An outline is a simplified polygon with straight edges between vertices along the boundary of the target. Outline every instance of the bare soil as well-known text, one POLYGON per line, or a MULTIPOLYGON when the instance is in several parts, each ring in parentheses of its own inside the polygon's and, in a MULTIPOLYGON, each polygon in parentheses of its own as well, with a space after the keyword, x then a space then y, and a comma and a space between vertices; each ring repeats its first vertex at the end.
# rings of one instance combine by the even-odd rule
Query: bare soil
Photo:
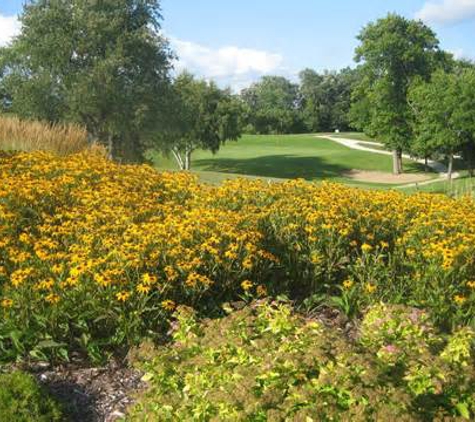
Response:
POLYGON ((344 176, 356 181, 365 182, 376 183, 399 184, 411 183, 420 182, 431 179, 430 175, 420 174, 410 174, 412 173, 396 175, 389 173, 374 171, 367 171, 357 170, 353 169, 344 173, 344 176))
POLYGON ((39 365, 35 368, 30 368, 30 370, 52 395, 56 399, 63 404, 67 420, 73 422, 112 422, 117 421, 125 416, 127 408, 133 403, 135 394, 147 385, 141 381, 142 374, 136 370, 117 362, 112 361, 106 367, 89 367, 79 364, 68 364, 63 366, 51 367, 47 363, 43 366, 39 365))

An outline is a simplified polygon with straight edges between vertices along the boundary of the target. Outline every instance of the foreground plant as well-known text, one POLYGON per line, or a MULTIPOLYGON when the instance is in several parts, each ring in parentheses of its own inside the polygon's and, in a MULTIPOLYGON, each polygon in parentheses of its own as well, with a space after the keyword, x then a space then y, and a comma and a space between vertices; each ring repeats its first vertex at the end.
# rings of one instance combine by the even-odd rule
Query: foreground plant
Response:
POLYGON ((150 386, 130 412, 129 421, 153 420, 240 421, 331 420, 366 421, 393 420, 397 417, 403 420, 424 420, 457 416, 467 419, 475 416, 475 372, 473 366, 473 332, 466 330, 447 338, 432 328, 423 313, 411 308, 380 305, 370 310, 363 322, 363 332, 356 342, 349 340, 336 327, 329 328, 314 320, 308 320, 293 313, 289 305, 279 302, 261 301, 221 319, 198 322, 191 308, 179 308, 175 314, 173 344, 139 354, 138 364, 146 373, 150 386), (424 334, 429 331, 433 334, 425 341, 424 334))
POLYGON ((21 372, 17 371, 9 374, 0 374, 0 410, 1 420, 7 421, 24 422, 58 422, 64 420, 60 406, 56 403, 36 381, 33 377, 21 372))

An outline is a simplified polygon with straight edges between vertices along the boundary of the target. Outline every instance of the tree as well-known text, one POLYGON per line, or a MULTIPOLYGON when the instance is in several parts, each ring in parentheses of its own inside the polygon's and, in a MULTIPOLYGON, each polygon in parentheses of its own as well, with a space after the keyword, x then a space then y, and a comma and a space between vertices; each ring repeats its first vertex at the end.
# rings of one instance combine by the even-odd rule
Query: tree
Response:
POLYGON ((303 118, 303 120, 307 130, 311 132, 318 132, 322 130, 323 123, 322 125, 323 116, 322 110, 324 99, 323 100, 324 95, 322 91, 322 86, 324 77, 311 69, 305 69, 299 73, 300 83, 301 107, 303 118))
POLYGON ((465 155, 473 152, 473 141, 475 137, 475 71, 471 69, 464 69, 458 72, 449 73, 442 70, 436 71, 429 82, 420 82, 413 85, 409 92, 409 101, 415 113, 414 125, 415 141, 415 149, 423 150, 429 155, 434 153, 443 154, 448 157, 448 178, 452 179, 453 161, 454 154, 464 151, 465 155))
POLYGON ((241 101, 231 94, 229 90, 221 90, 214 83, 203 80, 197 80, 190 74, 185 72, 178 76, 171 87, 168 123, 160 132, 155 134, 153 147, 173 156, 182 170, 189 170, 191 166, 191 154, 197 149, 203 149, 217 152, 222 144, 229 140, 237 140, 241 134, 243 109, 241 101))
POLYGON ((292 83, 284 77, 276 76, 265 76, 258 82, 253 84, 248 88, 242 91, 241 97, 249 108, 249 118, 248 123, 252 126, 254 131, 261 134, 278 133, 280 134, 287 133, 302 132, 303 127, 299 111, 299 90, 297 85, 292 83))
POLYGON ((349 129, 350 125, 348 116, 351 102, 351 93, 356 80, 358 76, 356 71, 349 68, 345 68, 338 72, 332 71, 326 71, 320 74, 310 69, 306 69, 299 73, 300 81, 301 110, 306 128, 309 132, 330 131, 337 129, 345 130, 349 129))
POLYGON ((160 13, 159 0, 105 0, 92 2, 88 0, 37 0, 26 3, 20 17, 22 32, 11 44, 0 53, 0 91, 3 95, 2 103, 6 108, 22 117, 44 119, 52 122, 61 121, 74 121, 85 125, 91 137, 105 143, 114 155, 136 155, 142 139, 157 123, 157 116, 163 109, 163 96, 168 82, 172 56, 166 40, 160 35, 160 13))
POLYGON ((357 117, 360 126, 383 141, 387 148, 393 150, 393 172, 398 175, 402 170, 402 151, 408 149, 411 137, 411 122, 412 114, 407 99, 407 93, 412 81, 417 77, 428 80, 432 72, 446 59, 446 55, 439 50, 439 43, 434 32, 420 21, 408 20, 403 17, 390 13, 386 18, 380 19, 376 22, 368 24, 357 37, 360 43, 356 50, 355 60, 362 64, 361 69, 363 76, 355 95, 357 112, 353 112, 353 118, 357 117), (367 106, 369 115, 364 115, 361 111, 360 100, 367 106))

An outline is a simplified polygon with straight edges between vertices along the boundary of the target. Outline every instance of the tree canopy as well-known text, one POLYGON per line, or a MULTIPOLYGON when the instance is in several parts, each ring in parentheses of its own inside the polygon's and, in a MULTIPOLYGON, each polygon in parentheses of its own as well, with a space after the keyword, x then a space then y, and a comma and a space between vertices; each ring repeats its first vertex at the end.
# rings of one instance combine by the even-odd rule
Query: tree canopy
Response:
POLYGON ((37 0, 26 3, 20 17, 22 31, 9 47, 2 50, 0 56, 0 92, 3 96, 2 103, 4 107, 22 117, 44 119, 52 122, 61 121, 71 121, 84 124, 92 138, 106 143, 116 156, 136 151, 144 135, 160 120, 156 118, 162 110, 162 99, 168 82, 172 56, 167 42, 160 32, 161 17, 159 0, 105 0, 98 2, 83 0, 37 0))
POLYGON ((299 74, 300 82, 300 106, 306 130, 310 132, 331 131, 338 129, 341 130, 348 130, 350 126, 348 116, 350 106, 352 89, 358 77, 357 71, 353 70, 349 68, 345 68, 338 72, 332 71, 327 71, 319 73, 311 69, 305 69, 299 74))
POLYGON ((259 81, 254 83, 248 88, 244 90, 241 95, 248 108, 248 122, 252 131, 263 134, 274 133, 289 133, 301 131, 301 123, 299 119, 298 109, 299 101, 299 92, 298 85, 281 76, 265 76, 259 81))
POLYGON ((458 72, 449 73, 441 70, 434 73, 430 81, 415 83, 409 91, 409 100, 414 112, 414 138, 412 149, 421 153, 426 157, 435 154, 443 154, 449 157, 449 177, 451 176, 453 155, 457 153, 473 151, 475 136, 475 69, 463 69, 458 72))
POLYGON ((446 60, 446 56, 439 48, 439 42, 434 32, 420 21, 410 20, 395 14, 390 15, 367 25, 357 37, 360 43, 356 50, 355 60, 361 64, 362 77, 354 95, 355 102, 352 114, 355 125, 376 136, 389 148, 395 151, 395 160, 394 173, 402 171, 402 151, 408 148, 412 134, 411 129, 412 114, 407 99, 408 88, 415 78, 429 79, 432 72, 446 60))
POLYGON ((236 140, 241 136, 243 109, 241 101, 231 94, 229 90, 223 90, 218 88, 215 83, 196 79, 191 74, 184 72, 175 79, 172 85, 168 105, 169 110, 168 117, 168 122, 163 126, 161 131, 155 134, 155 139, 151 146, 173 155, 181 169, 189 170, 191 166, 191 155, 197 148, 217 152, 222 144, 229 140, 236 140))

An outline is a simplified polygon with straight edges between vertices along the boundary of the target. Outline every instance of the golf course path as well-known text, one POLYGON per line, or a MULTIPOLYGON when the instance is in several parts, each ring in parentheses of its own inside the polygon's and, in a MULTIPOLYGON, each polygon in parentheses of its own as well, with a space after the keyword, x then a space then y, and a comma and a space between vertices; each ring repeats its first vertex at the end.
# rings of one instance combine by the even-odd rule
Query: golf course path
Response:
MULTIPOLYGON (((392 155, 391 151, 382 150, 377 148, 382 146, 382 144, 374 141, 366 141, 347 138, 343 138, 326 135, 317 135, 317 137, 327 139, 338 143, 349 148, 362 151, 385 155, 392 155), (369 146, 365 146, 367 144, 374 145, 374 149, 369 146), (362 143, 366 144, 362 145, 362 143)), ((427 165, 433 170, 439 174, 439 177, 425 181, 414 183, 405 184, 400 186, 394 186, 397 187, 409 187, 425 185, 439 181, 442 179, 448 179, 447 167, 442 163, 428 159, 427 165)), ((423 164, 426 162, 422 159, 416 159, 404 153, 401 157, 423 164)), ((460 177, 459 172, 452 172, 452 180, 460 177)))

